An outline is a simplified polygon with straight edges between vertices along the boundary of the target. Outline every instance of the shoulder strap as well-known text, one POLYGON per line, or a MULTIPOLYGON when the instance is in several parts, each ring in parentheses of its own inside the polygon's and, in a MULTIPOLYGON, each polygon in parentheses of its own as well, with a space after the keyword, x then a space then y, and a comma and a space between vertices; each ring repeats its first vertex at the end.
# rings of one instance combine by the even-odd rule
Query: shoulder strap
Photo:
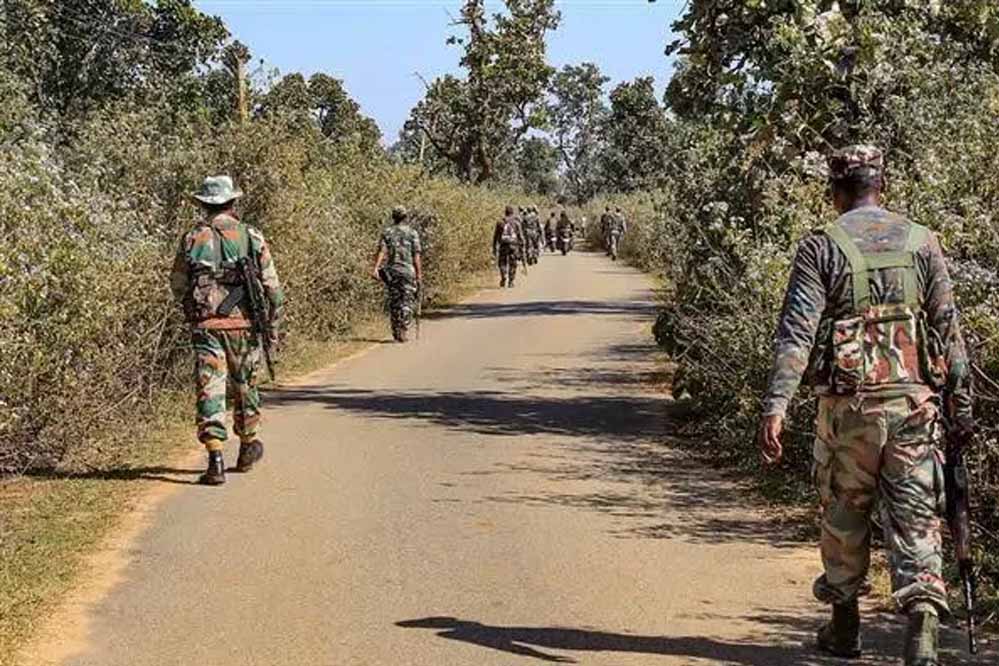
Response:
POLYGON ((855 312, 860 312, 870 305, 870 299, 869 270, 867 261, 854 242, 839 224, 834 223, 825 229, 825 234, 836 244, 846 257, 850 265, 851 269, 853 288, 853 301, 855 312))
POLYGON ((915 253, 925 242, 929 231, 920 225, 910 223, 910 231, 904 250, 873 253, 863 253, 852 239, 837 222, 825 228, 824 232, 840 249, 846 257, 851 267, 854 311, 859 314, 871 306, 870 287, 870 275, 875 270, 903 269, 903 278, 904 304, 918 306, 921 302, 915 265, 915 253))

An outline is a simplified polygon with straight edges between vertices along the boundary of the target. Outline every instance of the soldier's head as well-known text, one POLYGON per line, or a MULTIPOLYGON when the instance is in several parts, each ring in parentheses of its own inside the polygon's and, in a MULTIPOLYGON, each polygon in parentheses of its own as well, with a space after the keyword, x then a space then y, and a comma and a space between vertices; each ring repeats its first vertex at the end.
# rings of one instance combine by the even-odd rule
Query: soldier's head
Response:
POLYGON ((619 207, 617 207, 615 212, 619 214, 623 213, 622 212, 622 209, 619 207))
POLYGON ((830 182, 834 206, 841 212, 846 212, 863 205, 879 205, 883 184, 883 175, 884 161, 882 152, 877 148, 867 145, 854 145, 835 152, 829 158, 828 162, 830 182))
POLYGON ((402 206, 397 206, 392 209, 391 215, 393 223, 398 224, 402 223, 408 219, 408 211, 402 206))
POLYGON ((505 214, 508 216, 514 215, 515 211, 515 208, 511 205, 507 205, 505 209, 505 214))
POLYGON ((243 192, 236 188, 231 177, 224 175, 206 177, 201 186, 192 196, 205 211, 209 215, 215 215, 233 210, 237 200, 243 196, 243 192))

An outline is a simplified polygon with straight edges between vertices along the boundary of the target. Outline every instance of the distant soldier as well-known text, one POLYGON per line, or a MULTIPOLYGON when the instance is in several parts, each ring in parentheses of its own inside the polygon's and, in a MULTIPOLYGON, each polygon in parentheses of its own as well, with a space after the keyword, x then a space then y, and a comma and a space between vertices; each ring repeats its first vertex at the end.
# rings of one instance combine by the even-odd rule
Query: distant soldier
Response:
POLYGON ((610 233, 614 217, 610 206, 606 206, 605 210, 600 219, 600 225, 601 237, 608 257, 611 253, 610 246, 610 233))
POLYGON ((529 207, 523 222, 523 229, 525 237, 526 247, 528 262, 532 264, 537 263, 540 252, 544 230, 543 230, 537 208, 533 207, 529 207))
POLYGON ((515 209, 511 206, 507 206, 503 220, 496 224, 493 240, 493 256, 497 258, 501 278, 500 287, 514 287, 517 270, 517 263, 525 246, 525 239, 520 220, 515 213, 515 209))
POLYGON ((782 458, 781 434, 788 404, 806 373, 819 397, 813 472, 823 509, 821 549, 825 573, 814 584, 816 598, 833 606, 832 620, 818 632, 819 648, 840 657, 856 657, 861 651, 858 599, 870 565, 870 517, 879 499, 885 544, 890 552, 893 596, 898 608, 909 617, 905 645, 906 666, 937 666, 938 617, 949 610, 942 570, 940 509, 944 501, 940 446, 946 422, 960 434, 973 429, 968 361, 947 266, 936 236, 930 231, 880 207, 883 159, 879 149, 856 145, 835 154, 830 160, 833 202, 842 215, 836 222, 800 241, 775 338, 775 361, 759 432, 761 451, 770 463, 782 458))
POLYGON ((620 242, 627 230, 627 222, 619 207, 614 214, 610 216, 608 223, 605 239, 608 254, 613 260, 617 261, 620 242))
POLYGON ((247 472, 263 457, 264 447, 258 436, 261 411, 256 379, 262 352, 259 339, 252 329, 265 323, 252 321, 251 288, 265 296, 268 321, 262 329, 271 331, 272 341, 276 344, 276 332, 281 319, 284 297, 270 250, 260 231, 240 221, 233 205, 242 195, 228 176, 208 177, 194 197, 205 211, 205 219, 182 239, 175 260, 171 280, 173 295, 182 305, 192 332, 193 347, 196 355, 197 415, 198 438, 208 451, 208 468, 199 481, 206 485, 222 485, 225 481, 223 446, 228 437, 225 420, 227 385, 231 387, 234 400, 234 430, 241 441, 236 471, 247 472), (252 274, 259 275, 260 285, 247 284, 244 262, 252 262, 252 274))
POLYGON ((373 274, 375 278, 383 282, 387 286, 392 331, 394 339, 400 343, 407 342, 417 308, 420 288, 422 281, 422 249, 419 233, 408 224, 408 214, 404 207, 396 207, 391 211, 392 224, 383 231, 375 261, 373 274))
POLYGON ((556 212, 552 211, 544 226, 544 234, 546 245, 550 253, 551 252, 555 252, 555 230, 557 222, 557 216, 556 212))

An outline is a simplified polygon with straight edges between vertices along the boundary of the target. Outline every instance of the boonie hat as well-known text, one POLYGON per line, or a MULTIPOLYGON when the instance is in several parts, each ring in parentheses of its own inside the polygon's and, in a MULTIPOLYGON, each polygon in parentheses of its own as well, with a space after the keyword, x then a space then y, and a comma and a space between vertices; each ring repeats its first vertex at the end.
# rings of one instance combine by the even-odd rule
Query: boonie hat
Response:
POLYGON ((211 205, 221 205, 240 198, 243 196, 243 192, 236 188, 231 177, 223 175, 221 176, 212 176, 205 178, 198 192, 192 195, 195 199, 203 203, 211 205))

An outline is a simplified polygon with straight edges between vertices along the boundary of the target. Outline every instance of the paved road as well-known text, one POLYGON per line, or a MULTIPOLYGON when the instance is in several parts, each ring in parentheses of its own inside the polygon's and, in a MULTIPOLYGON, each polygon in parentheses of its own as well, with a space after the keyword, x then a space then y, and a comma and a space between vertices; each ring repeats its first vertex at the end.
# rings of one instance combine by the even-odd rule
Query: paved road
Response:
MULTIPOLYGON (((232 476, 224 490, 182 486, 160 502, 140 535, 112 550, 124 566, 107 593, 76 609, 84 632, 72 640, 59 630, 37 653, 38 660, 77 666, 265 665, 336 666, 501 666, 547 662, 623 666, 714 664, 765 666, 827 664, 807 647, 822 609, 807 599, 818 562, 811 544, 795 543, 745 501, 738 488, 669 448, 670 404, 648 386, 657 368, 649 341, 653 298, 646 277, 591 253, 548 257, 515 290, 490 290, 424 324, 422 340, 406 348, 387 344, 269 395, 268 459, 251 477, 232 476)), ((874 653, 867 663, 895 663, 892 621, 880 617, 870 635, 874 653)), ((167 478, 190 482, 194 469, 167 478)))

